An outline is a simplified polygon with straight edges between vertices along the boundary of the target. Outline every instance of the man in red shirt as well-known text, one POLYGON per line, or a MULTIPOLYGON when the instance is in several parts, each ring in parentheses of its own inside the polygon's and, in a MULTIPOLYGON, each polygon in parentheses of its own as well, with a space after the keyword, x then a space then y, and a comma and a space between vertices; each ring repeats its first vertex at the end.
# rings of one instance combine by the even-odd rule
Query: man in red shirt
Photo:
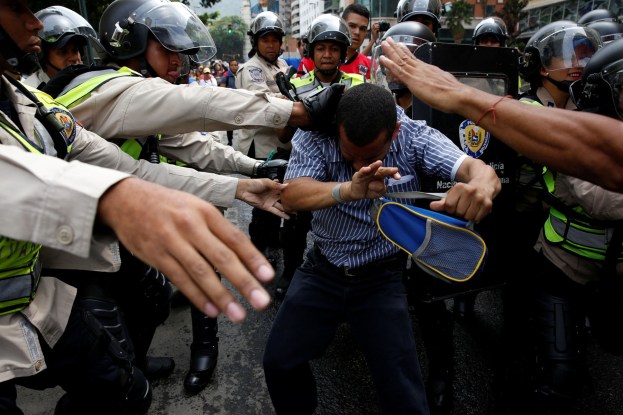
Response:
POLYGON ((340 70, 346 73, 359 73, 367 79, 370 79, 370 57, 364 55, 358 52, 358 50, 366 37, 369 25, 370 13, 366 7, 360 4, 351 4, 343 10, 342 17, 347 24, 350 30, 352 43, 347 52, 346 62, 340 66, 340 70))

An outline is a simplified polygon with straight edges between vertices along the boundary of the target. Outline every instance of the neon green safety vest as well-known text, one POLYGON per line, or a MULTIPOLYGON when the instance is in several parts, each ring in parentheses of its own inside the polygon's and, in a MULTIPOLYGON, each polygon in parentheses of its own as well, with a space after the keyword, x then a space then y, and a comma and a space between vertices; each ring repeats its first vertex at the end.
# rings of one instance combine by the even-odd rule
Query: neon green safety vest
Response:
MULTIPOLYGON (((65 88, 67 92, 63 93, 55 99, 70 109, 88 99, 93 91, 110 80, 121 77, 133 76, 142 77, 139 73, 132 70, 126 67, 122 67, 117 70, 98 75, 96 72, 92 72, 93 76, 85 81, 81 81, 79 77, 73 81, 65 88)), ((141 154, 144 146, 149 137, 144 137, 137 139, 126 139, 120 145, 121 150, 137 160, 141 158, 141 154)), ((160 162, 171 163, 177 162, 170 160, 163 156, 159 156, 160 162)))
MULTIPOLYGON (((301 77, 298 77, 290 80, 291 84, 294 86, 297 96, 301 99, 305 97, 315 90, 325 88, 315 76, 315 69, 301 77)), ((340 71, 340 77, 338 83, 344 84, 346 90, 352 87, 365 82, 364 76, 357 74, 345 73, 340 71)))
MULTIPOLYGON (((0 235, 0 316, 22 310, 35 298, 41 274, 41 264, 39 260, 39 253, 42 246, 32 242, 15 240, 0 235)), ((64 140, 68 154, 76 134, 74 117, 63 107, 59 105, 48 95, 42 92, 28 88, 44 106, 48 113, 62 125, 63 129, 60 133, 64 140)), ((32 140, 11 125, 0 121, 0 127, 10 134, 23 146, 26 151, 37 154, 45 154, 45 146, 41 135, 50 134, 47 130, 36 129, 36 140, 32 140)))
MULTIPOLYGON (((550 196, 545 200, 550 206, 549 215, 543 227, 545 237, 547 241, 577 255, 594 260, 604 261, 609 242, 615 229, 607 223, 593 219, 581 206, 568 206, 558 202, 554 195, 556 174, 548 169, 543 176, 545 185, 550 196)), ((623 257, 619 248, 618 261, 622 261, 623 257)))
MULTIPOLYGON (((556 173, 544 166, 542 173, 543 182, 546 188, 547 194, 545 202, 550 205, 549 214, 543 227, 544 235, 548 242, 577 255, 593 260, 605 261, 608 244, 612 236, 614 229, 601 221, 594 220, 581 206, 567 206, 554 196, 556 173)), ((524 98, 520 101, 529 105, 542 106, 536 99, 524 98)), ((619 252, 619 260, 623 259, 619 252)))

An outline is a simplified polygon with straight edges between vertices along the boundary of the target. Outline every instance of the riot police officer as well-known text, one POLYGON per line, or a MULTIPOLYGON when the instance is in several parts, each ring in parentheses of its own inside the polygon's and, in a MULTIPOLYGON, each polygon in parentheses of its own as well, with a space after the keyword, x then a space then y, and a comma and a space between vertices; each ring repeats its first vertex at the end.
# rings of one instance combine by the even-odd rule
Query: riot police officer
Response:
POLYGON ((397 6, 396 15, 398 22, 415 21, 423 24, 426 26, 437 36, 441 25, 441 19, 443 8, 440 0, 400 0, 397 6))
MULTIPOLYGON (((252 48, 249 54, 250 60, 241 66, 236 77, 236 87, 253 91, 262 91, 276 97, 283 97, 276 82, 277 74, 285 72, 288 66, 286 62, 280 58, 282 42, 285 35, 285 27, 281 18, 272 12, 264 12, 257 15, 251 23, 248 33, 252 48)), ((251 222, 249 226, 249 234, 254 244, 272 260, 277 261, 277 248, 282 247, 284 269, 274 290, 277 297, 283 298, 295 269, 302 263, 306 242, 306 236, 309 229, 310 218, 308 212, 294 215, 281 226, 281 219, 257 209, 253 209, 251 222)), ((234 147, 249 156, 262 161, 273 158, 288 159, 290 154, 292 133, 288 128, 284 131, 271 128, 242 130, 234 143, 234 147)))
MULTIPOLYGON (((541 254, 526 262, 531 264, 528 269, 524 267, 522 280, 515 281, 506 303, 514 320, 506 319, 507 333, 516 333, 515 340, 508 343, 524 346, 524 350, 517 350, 518 355, 528 355, 525 359, 528 363, 528 373, 523 374, 531 380, 526 388, 535 392, 537 397, 549 400, 568 399, 579 394, 586 380, 585 354, 586 350, 586 335, 585 318, 577 300, 578 290, 561 275, 564 248, 558 245, 563 241, 552 237, 549 228, 552 220, 564 222, 562 216, 552 219, 560 205, 555 198, 572 190, 570 179, 551 170, 538 167, 534 171, 539 177, 544 193, 541 197, 552 207, 543 227, 542 213, 536 210, 533 223, 522 222, 523 231, 533 239, 538 238, 535 248, 541 254), (528 321, 518 314, 526 311, 525 303, 528 302, 528 321), (529 336, 522 335, 527 331, 529 336)), ((527 42, 520 71, 522 75, 530 84, 530 92, 519 99, 527 104, 573 110, 575 106, 570 98, 569 85, 580 77, 588 61, 602 45, 598 32, 570 21, 558 21, 549 24, 537 31, 527 42)), ((567 228, 571 235, 579 235, 567 228)))
POLYGON ((55 74, 70 65, 83 63, 83 58, 89 37, 96 37, 96 33, 92 26, 80 15, 73 11, 62 6, 52 6, 38 11, 35 15, 43 24, 43 28, 39 33, 42 43, 42 51, 39 55, 38 61, 41 67, 35 72, 29 75, 24 83, 33 87, 41 88, 55 74))
POLYGON ((509 36, 506 26, 503 20, 497 17, 491 17, 485 19, 478 24, 474 30, 472 38, 473 45, 487 46, 505 47, 509 36))
MULTIPOLYGON (((41 269, 47 266, 79 266, 81 261, 118 267, 118 259, 110 255, 111 229, 135 252, 151 263, 166 270, 198 306, 207 307, 213 311, 226 309, 230 317, 237 321, 244 317, 244 309, 217 283, 208 293, 196 281, 216 278, 207 267, 211 262, 230 273, 236 267, 254 266, 261 278, 271 278, 267 261, 261 259, 250 244, 240 241, 226 262, 211 253, 212 249, 226 249, 237 229, 218 217, 218 211, 195 197, 142 182, 129 173, 209 198, 209 190, 194 182, 206 177, 205 173, 183 172, 178 168, 152 165, 135 161, 98 136, 84 129, 66 109, 45 94, 29 89, 8 77, 2 76, 3 105, 0 111, 0 157, 3 176, 7 178, 2 187, 3 215, 1 273, 0 323, 3 360, 0 388, 0 411, 4 414, 22 414, 16 404, 16 384, 39 389, 61 385, 67 392, 57 407, 56 413, 145 414, 150 404, 151 390, 142 373, 131 364, 128 352, 94 315, 108 310, 107 304, 94 296, 75 300, 75 289, 55 278, 42 276, 41 269), (66 163, 62 160, 76 160, 119 169, 123 173, 78 163, 66 163), (202 239, 213 240, 214 235, 222 242, 203 248, 193 244, 202 239), (161 222, 170 224, 165 232, 152 228, 161 222), (152 207, 147 212, 137 203, 138 197, 152 207), (225 225, 224 234, 208 231, 225 225), (50 248, 44 261, 42 244, 50 248), (203 263, 188 257, 207 258, 203 263), (197 275, 191 269, 202 269, 197 275)), ((30 12, 27 1, 1 1, 0 7, 0 65, 3 70, 25 69, 32 61, 24 59, 27 54, 40 52, 38 32, 44 25, 30 12)), ((255 294, 248 296, 256 308, 267 307, 269 299, 258 284, 239 274, 235 285, 248 287, 255 294)))

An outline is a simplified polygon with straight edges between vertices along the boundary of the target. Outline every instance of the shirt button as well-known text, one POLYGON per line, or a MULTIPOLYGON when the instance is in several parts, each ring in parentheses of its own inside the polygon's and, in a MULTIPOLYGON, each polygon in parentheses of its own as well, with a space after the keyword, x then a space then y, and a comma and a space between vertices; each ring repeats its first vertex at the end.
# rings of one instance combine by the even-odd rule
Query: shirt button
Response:
POLYGON ((34 367, 36 371, 40 371, 43 365, 43 364, 42 360, 37 360, 35 363, 34 367))
POLYGON ((244 120, 242 115, 236 115, 234 118, 234 123, 239 125, 243 123, 243 119, 244 120))
POLYGON ((279 115, 275 115, 274 119, 274 123, 276 124, 280 124, 282 120, 281 116, 279 115))
POLYGON ((72 228, 66 225, 61 225, 57 230, 56 237, 58 241, 59 242, 64 245, 68 245, 72 243, 74 239, 74 234, 72 228))

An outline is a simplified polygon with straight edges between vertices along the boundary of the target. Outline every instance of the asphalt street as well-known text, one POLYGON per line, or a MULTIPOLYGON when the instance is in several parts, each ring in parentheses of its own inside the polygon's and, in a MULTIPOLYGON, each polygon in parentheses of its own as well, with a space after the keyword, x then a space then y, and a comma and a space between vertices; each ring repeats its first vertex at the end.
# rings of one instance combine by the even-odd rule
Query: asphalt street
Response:
MULTIPOLYGON (((274 413, 265 385, 261 362, 266 337, 279 304, 275 302, 264 312, 250 312, 247 320, 241 324, 233 324, 219 316, 220 355, 217 368, 212 381, 202 393, 191 397, 185 396, 182 384, 188 365, 191 338, 190 315, 188 307, 174 308, 169 319, 158 331, 152 349, 153 355, 174 357, 177 366, 170 378, 155 383, 153 404, 149 413, 153 415, 174 414, 269 415, 274 413)), ((500 348, 501 310, 500 290, 482 292, 477 298, 475 322, 468 326, 455 324, 455 345, 456 379, 454 387, 455 403, 450 415, 481 415, 496 414, 496 395, 498 359, 494 356, 505 356, 500 348)), ((342 327, 324 357, 313 362, 313 370, 317 377, 319 400, 317 415, 363 415, 380 413, 375 389, 367 373, 366 364, 347 327, 342 327)), ((547 414, 576 415, 623 415, 623 357, 611 356, 592 343, 588 346, 592 387, 573 407, 552 411, 547 414)), ((58 388, 46 391, 32 391, 19 388, 19 404, 27 415, 52 415, 56 401, 63 392, 58 388)), ((227 217, 245 230, 250 219, 250 209, 241 202, 227 211, 227 217)), ((427 364, 426 355, 420 344, 420 359, 425 375, 427 364)), ((417 317, 413 316, 414 330, 418 334, 417 317)), ((451 306, 453 301, 447 300, 447 307, 451 306)), ((535 414, 531 411, 514 413, 535 414)))

